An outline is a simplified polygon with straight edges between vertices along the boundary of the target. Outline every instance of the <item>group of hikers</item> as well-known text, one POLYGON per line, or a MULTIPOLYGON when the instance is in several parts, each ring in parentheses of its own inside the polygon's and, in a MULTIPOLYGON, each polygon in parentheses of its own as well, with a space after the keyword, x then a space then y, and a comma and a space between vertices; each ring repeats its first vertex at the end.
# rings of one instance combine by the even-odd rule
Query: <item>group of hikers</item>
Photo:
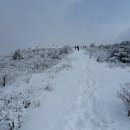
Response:
POLYGON ((74 48, 76 48, 74 49, 79 51, 80 48, 82 51, 82 49, 86 49, 88 47, 84 45, 79 46, 77 45, 76 44, 74 48))
POLYGON ((79 52, 79 46, 75 46, 75 50, 78 50, 79 52))

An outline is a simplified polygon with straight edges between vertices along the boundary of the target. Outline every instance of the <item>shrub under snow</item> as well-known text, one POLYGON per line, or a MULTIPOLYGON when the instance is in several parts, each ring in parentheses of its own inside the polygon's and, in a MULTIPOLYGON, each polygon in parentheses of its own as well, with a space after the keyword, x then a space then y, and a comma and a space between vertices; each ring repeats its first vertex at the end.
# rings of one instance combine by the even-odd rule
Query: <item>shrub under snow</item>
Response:
POLYGON ((120 89, 120 91, 118 91, 118 96, 126 107, 127 107, 128 111, 128 116, 130 116, 130 84, 126 84, 125 86, 120 89))
POLYGON ((112 45, 101 45, 97 46, 93 45, 89 45, 91 46, 87 48, 87 50, 90 54, 91 56, 89 57, 94 56, 97 60, 97 62, 108 62, 109 64, 113 64, 114 66, 114 64, 119 66, 130 65, 130 41, 126 41, 122 42, 118 44, 117 43, 112 45))
POLYGON ((2 57, 0 57, 0 87, 8 85, 13 83, 19 76, 26 75, 29 73, 40 73, 47 69, 48 68, 52 67, 52 66, 57 64, 64 56, 72 52, 72 48, 68 46, 64 46, 63 48, 37 48, 31 49, 31 48, 24 50, 16 50, 15 52, 8 56, 2 57))
MULTIPOLYGON (((0 57, 0 87, 7 87, 5 86, 12 84, 19 77, 23 75, 27 75, 31 73, 40 73, 56 64, 60 62, 63 57, 72 52, 72 48, 68 46, 64 46, 63 48, 38 48, 23 50, 18 50, 16 51, 12 54, 8 56, 2 57, 0 57)), ((34 96, 36 92, 33 89, 27 88, 27 92, 23 92, 22 90, 15 91, 13 92, 7 93, 6 94, 4 90, 7 88, 0 88, 0 125, 2 129, 3 130, 16 130, 16 129, 21 127, 23 121, 23 117, 25 113, 27 108, 31 105, 35 107, 39 107, 40 105, 40 100, 35 100, 34 96)), ((47 85, 45 89, 50 91, 53 90, 53 85, 49 82, 47 82, 47 85)), ((30 79, 26 79, 27 84, 29 80, 30 79)), ((61 70, 63 68, 66 66, 62 66, 61 70)))
POLYGON ((14 130, 21 127, 23 120, 23 116, 25 112, 25 109, 30 106, 31 100, 30 102, 29 97, 26 97, 23 93, 19 92, 15 92, 11 94, 4 94, 1 90, 0 95, 0 126, 4 127, 3 128, 3 129, 10 130, 14 130))

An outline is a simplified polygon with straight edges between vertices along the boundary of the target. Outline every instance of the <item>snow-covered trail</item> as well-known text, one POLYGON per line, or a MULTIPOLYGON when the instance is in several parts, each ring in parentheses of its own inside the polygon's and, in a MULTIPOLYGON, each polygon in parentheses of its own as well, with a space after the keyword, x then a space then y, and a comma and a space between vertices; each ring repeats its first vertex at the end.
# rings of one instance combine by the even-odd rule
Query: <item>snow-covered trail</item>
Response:
MULTIPOLYGON (((32 110, 31 111, 28 115, 27 120, 23 125, 21 129, 22 130, 118 130, 122 130, 123 126, 128 124, 128 120, 124 117, 125 123, 121 124, 122 120, 123 119, 117 119, 116 114, 115 116, 112 112, 110 113, 105 112, 111 110, 112 106, 107 105, 107 99, 106 102, 105 106, 104 103, 104 97, 107 96, 107 92, 108 88, 103 87, 104 83, 107 81, 105 75, 99 73, 104 73, 106 68, 102 70, 103 66, 99 67, 100 66, 94 65, 92 60, 86 55, 84 51, 81 51, 77 52, 77 51, 72 54, 68 57, 71 59, 71 68, 68 70, 63 70, 54 77, 53 82, 54 89, 53 91, 44 93, 44 97, 42 106, 36 109, 32 110), (104 80, 102 83, 101 80, 104 76, 104 80), (111 114, 113 114, 113 119, 111 119, 111 114), (110 110, 107 109, 110 108, 110 110)), ((110 89, 111 93, 114 91, 110 89)), ((109 96, 105 98, 108 99, 109 96)), ((129 129, 129 124, 127 128, 129 129)), ((39 83, 39 79, 37 85, 39 83)), ((111 81, 113 80, 112 78, 111 81)))
POLYGON ((100 96, 100 93, 96 87, 96 78, 92 69, 92 65, 90 60, 86 55, 85 57, 84 52, 80 51, 82 52, 76 52, 71 55, 72 61, 71 60, 72 69, 63 71, 56 76, 54 80, 54 90, 48 94, 46 96, 46 100, 45 98, 43 102, 43 106, 36 110, 32 111, 28 120, 25 124, 22 129, 25 130, 31 129, 32 130, 85 130, 99 130, 103 130, 107 127, 107 123, 104 117, 100 104, 99 100, 100 96))
MULTIPOLYGON (((68 120, 64 129, 65 130, 105 130, 109 127, 108 124, 109 124, 105 118, 105 112, 103 111, 102 104, 103 104, 100 99, 102 98, 101 95, 102 95, 101 86, 99 89, 98 81, 96 78, 96 76, 93 70, 93 64, 91 63, 91 59, 85 55, 81 53, 79 57, 79 59, 76 66, 77 66, 78 69, 77 73, 81 72, 80 73, 79 82, 77 88, 77 96, 75 102, 75 106, 69 113, 67 118, 68 120)), ((79 55, 78 53, 77 55, 79 55)))

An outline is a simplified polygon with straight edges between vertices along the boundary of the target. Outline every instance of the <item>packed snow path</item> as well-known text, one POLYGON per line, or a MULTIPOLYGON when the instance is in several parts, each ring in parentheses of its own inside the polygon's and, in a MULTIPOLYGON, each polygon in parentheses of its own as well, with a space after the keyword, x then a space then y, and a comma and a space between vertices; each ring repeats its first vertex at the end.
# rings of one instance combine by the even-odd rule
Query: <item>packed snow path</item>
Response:
MULTIPOLYGON (((116 130, 113 119, 109 119, 109 117, 104 107, 105 107, 103 100, 103 93, 102 95, 103 90, 102 85, 99 85, 97 74, 94 72, 96 68, 94 68, 92 61, 88 56, 83 53, 85 53, 84 51, 75 52, 74 53, 70 55, 71 63, 71 68, 68 70, 64 70, 59 73, 53 80, 54 90, 50 92, 45 93, 45 97, 44 97, 42 106, 30 112, 26 122, 21 129, 24 130, 116 130)), ((119 125, 120 123, 121 122, 117 123, 117 129, 122 129, 119 125)))

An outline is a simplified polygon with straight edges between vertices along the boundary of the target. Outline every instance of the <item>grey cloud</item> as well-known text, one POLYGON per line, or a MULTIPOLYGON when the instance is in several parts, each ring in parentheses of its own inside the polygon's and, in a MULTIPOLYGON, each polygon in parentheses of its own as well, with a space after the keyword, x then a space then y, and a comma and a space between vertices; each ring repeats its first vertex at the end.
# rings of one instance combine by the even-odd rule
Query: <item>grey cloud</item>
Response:
MULTIPOLYGON (((130 26, 130 16, 129 12, 130 10, 129 6, 130 2, 127 0, 125 2, 121 0, 98 0, 100 1, 94 0, 20 0, 22 1, 14 0, 1 0, 0 3, 0 47, 0 54, 8 53, 13 50, 17 48, 24 48, 38 45, 57 44, 70 44, 91 42, 104 43, 109 43, 118 41, 120 33, 122 32, 130 26)), ((121 35, 126 35, 125 33, 121 35)))

